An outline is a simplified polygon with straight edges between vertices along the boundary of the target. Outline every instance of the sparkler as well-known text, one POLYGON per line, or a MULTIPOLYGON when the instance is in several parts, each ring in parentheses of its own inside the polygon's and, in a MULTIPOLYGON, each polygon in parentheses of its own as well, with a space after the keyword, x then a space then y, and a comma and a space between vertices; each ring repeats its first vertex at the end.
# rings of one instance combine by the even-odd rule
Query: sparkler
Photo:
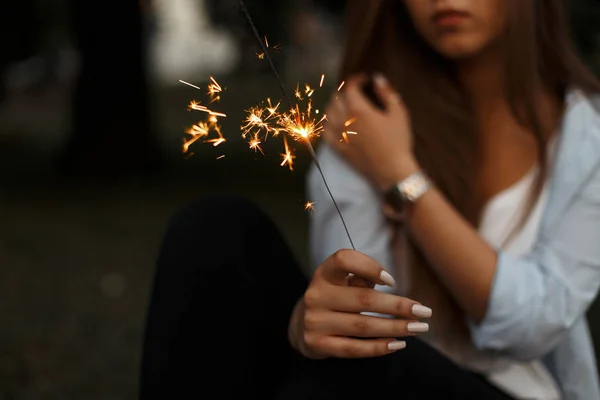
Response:
MULTIPOLYGON (((218 137, 210 139, 205 139, 204 142, 209 143, 216 147, 227 141, 223 136, 219 120, 220 117, 226 117, 226 114, 212 110, 207 107, 195 101, 191 101, 188 107, 189 109, 206 113, 208 118, 204 121, 201 121, 194 125, 186 132, 192 137, 184 141, 183 146, 183 152, 187 153, 191 145, 200 139, 208 137, 211 132, 215 132, 218 137)), ((220 100, 220 95, 223 89, 213 77, 210 77, 210 83, 208 86, 209 105, 220 100)), ((186 81, 180 80, 181 83, 196 89, 201 90, 201 88, 186 81)))
MULTIPOLYGON (((261 126, 266 129, 265 136, 269 133, 276 135, 283 130, 296 140, 305 142, 313 162, 317 169, 340 218, 353 250, 356 250, 344 218, 338 205, 331 191, 313 147, 310 141, 311 137, 316 137, 323 130, 322 123, 326 117, 316 122, 311 116, 311 105, 310 101, 306 112, 301 113, 298 104, 294 104, 289 96, 278 71, 273 62, 268 50, 268 41, 263 40, 246 5, 244 0, 239 0, 240 8, 261 48, 261 53, 267 61, 285 99, 290 111, 279 115, 276 128, 267 128, 273 126, 266 121, 276 115, 277 108, 263 119, 264 112, 259 113, 260 109, 255 109, 248 117, 260 122, 261 126)), ((289 149, 286 138, 284 135, 285 154, 282 154, 283 160, 281 166, 288 165, 291 170, 293 157, 289 149)), ((255 125, 251 124, 241 128, 246 136, 255 125)), ((307 86, 305 94, 308 98, 315 92, 307 86)), ((297 87, 296 96, 300 101, 301 94, 297 87)), ((323 84, 324 76, 322 76, 319 87, 323 84)), ((338 92, 343 87, 344 81, 338 88, 338 92)))

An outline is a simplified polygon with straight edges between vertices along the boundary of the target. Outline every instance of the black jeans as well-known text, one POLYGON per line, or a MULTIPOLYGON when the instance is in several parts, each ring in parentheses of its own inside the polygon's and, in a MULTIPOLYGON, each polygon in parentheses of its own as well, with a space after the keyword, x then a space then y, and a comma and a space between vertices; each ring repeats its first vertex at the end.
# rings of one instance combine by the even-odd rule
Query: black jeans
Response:
POLYGON ((288 322, 293 306, 303 293, 308 282, 296 263, 292 254, 273 222, 255 206, 244 200, 228 197, 212 197, 194 204, 177 213, 170 223, 161 251, 150 305, 144 342, 141 381, 141 399, 327 399, 363 399, 372 397, 405 399, 510 399, 481 378, 460 368, 418 339, 408 338, 407 349, 381 358, 350 360, 343 359, 309 360, 302 357, 291 348, 287 339, 288 322))

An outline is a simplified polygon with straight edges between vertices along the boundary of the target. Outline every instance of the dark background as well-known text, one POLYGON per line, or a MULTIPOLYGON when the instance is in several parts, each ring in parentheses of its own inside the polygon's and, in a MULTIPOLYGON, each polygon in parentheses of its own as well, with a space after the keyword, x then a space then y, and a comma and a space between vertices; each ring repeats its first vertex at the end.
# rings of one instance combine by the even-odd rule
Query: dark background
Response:
MULTIPOLYGON (((296 146, 296 167, 293 172, 279 166, 282 143, 274 139, 263 146, 266 156, 250 151, 239 135, 245 109, 268 97, 279 99, 279 89, 264 60, 255 58, 259 49, 234 0, 173 0, 102 2, 18 0, 0 2, 0 399, 131 399, 136 397, 141 338, 156 257, 167 219, 176 209, 206 194, 228 192, 254 199, 276 219, 302 263, 306 265, 307 214, 305 210, 304 175, 311 160, 305 148, 296 146), (211 75, 226 89, 216 109, 229 115, 221 121, 227 142, 216 148, 198 142, 192 146, 193 157, 182 154, 181 146, 186 130, 203 116, 186 108, 191 99, 206 100, 205 94, 178 82, 179 78, 205 88, 211 75)), ((343 2, 249 0, 247 5, 271 43, 283 46, 273 57, 290 91, 299 81, 317 85, 322 72, 329 77, 324 88, 315 95, 315 106, 324 107, 328 94, 337 86, 335 78, 342 40, 340 21, 343 2)), ((600 72, 599 40, 600 8, 596 0, 572 1, 575 39, 590 65, 600 72)), ((589 312, 595 339, 600 341, 600 309, 594 308, 589 312)))

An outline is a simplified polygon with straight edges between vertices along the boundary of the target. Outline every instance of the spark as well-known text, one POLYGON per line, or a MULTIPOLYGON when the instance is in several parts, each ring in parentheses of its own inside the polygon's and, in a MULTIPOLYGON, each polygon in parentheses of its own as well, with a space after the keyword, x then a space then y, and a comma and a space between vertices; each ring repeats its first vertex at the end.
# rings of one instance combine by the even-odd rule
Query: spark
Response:
POLYGON ((294 94, 297 99, 301 101, 303 100, 303 97, 301 92, 299 88, 299 85, 297 85, 296 90, 295 88, 294 94))
POLYGON ((183 80, 179 80, 179 82, 194 88, 200 90, 201 88, 197 86, 183 80))
POLYGON ((265 136, 268 135, 271 128, 267 121, 273 114, 267 115, 265 118, 265 109, 257 106, 255 106, 246 111, 248 114, 245 120, 245 125, 242 126, 242 137, 245 138, 252 132, 264 132, 265 136))
MULTIPOLYGON (((190 150, 190 146, 201 138, 207 138, 203 143, 209 143, 216 147, 227 141, 223 135, 219 122, 219 118, 223 118, 227 116, 225 113, 215 111, 200 103, 194 100, 188 106, 189 110, 199 111, 207 114, 205 120, 199 122, 191 127, 186 133, 192 137, 184 139, 183 148, 183 152, 191 156, 190 150), (211 133, 216 133, 217 137, 208 139, 211 133)), ((217 82, 215 78, 211 76, 207 91, 210 103, 220 100, 220 94, 225 89, 217 82)), ((180 80, 180 82, 197 89, 201 88, 188 82, 180 80)))
POLYGON ((306 140, 310 140, 320 136, 324 130, 323 123, 326 119, 326 114, 319 118, 313 118, 313 110, 312 101, 309 97, 316 91, 309 84, 305 84, 301 92, 300 85, 298 84, 295 90, 296 97, 299 101, 292 109, 286 112, 279 110, 281 103, 274 104, 268 98, 265 105, 263 104, 249 108, 241 129, 243 139, 252 134, 253 140, 261 140, 253 134, 260 132, 263 141, 270 135, 277 136, 283 131, 295 141, 306 140))
POLYGON ((355 135, 358 133, 354 131, 345 131, 343 132, 342 133, 342 139, 340 139, 340 143, 341 142, 349 143, 349 136, 347 135, 355 135))
POLYGON ((212 116, 220 117, 224 117, 228 116, 226 114, 214 111, 205 106, 204 106, 199 103, 195 101, 191 101, 188 107, 189 109, 203 112, 207 113, 212 116))
POLYGON ((284 135, 283 139, 284 143, 285 153, 281 153, 282 159, 281 165, 282 167, 286 165, 289 167, 290 171, 293 171, 293 161, 295 157, 292 153, 288 145, 288 143, 286 138, 284 135))
POLYGON ((268 107, 266 107, 266 109, 269 113, 270 114, 269 117, 270 117, 276 114, 277 110, 279 107, 281 103, 280 102, 273 106, 270 98, 267 99, 268 107))
POLYGON ((345 127, 348 127, 353 124, 356 120, 355 116, 354 118, 352 118, 346 121, 344 124, 345 127))
MULTIPOLYGON (((273 52, 274 51, 277 52, 281 50, 281 44, 277 44, 272 47, 273 52)), ((270 48, 270 45, 267 36, 265 36, 264 39, 265 44, 265 48, 270 48)))
POLYGON ((183 147, 183 152, 186 153, 189 151, 189 147, 198 140, 203 137, 209 135, 210 130, 209 125, 205 122, 200 122, 197 124, 192 126, 187 132, 188 135, 192 136, 190 139, 184 140, 183 147))
POLYGON ((256 58, 260 60, 264 60, 265 58, 265 53, 256 53, 256 58))
POLYGON ((311 212, 315 210, 315 203, 313 202, 306 202, 305 206, 304 207, 305 211, 309 211, 311 212))
POLYGON ((212 103, 220 100, 221 99, 220 94, 223 90, 223 89, 217 81, 211 76, 210 79, 211 83, 208 86, 208 94, 210 99, 210 103, 212 103))
POLYGON ((260 134, 257 131, 254 135, 253 140, 252 138, 249 142, 249 145, 250 149, 254 150, 255 152, 258 151, 264 155, 264 153, 260 145, 261 145, 261 142, 258 135, 260 134))
POLYGON ((344 142, 348 144, 349 143, 349 139, 347 134, 348 133, 344 131, 343 133, 342 131, 342 140, 341 138, 339 142, 344 142))
POLYGON ((300 115, 298 111, 294 113, 285 114, 280 117, 279 123, 287 134, 297 141, 302 140, 309 140, 316 137, 319 137, 324 130, 323 123, 326 119, 324 115, 319 121, 308 117, 307 113, 300 115))
POLYGON ((306 84, 305 87, 305 93, 309 99, 314 93, 314 90, 309 86, 311 85, 306 84))
POLYGON ((220 138, 211 139, 203 141, 206 143, 209 143, 216 147, 225 142, 226 142, 226 139, 222 137, 218 137, 220 138))
POLYGON ((345 81, 342 81, 337 90, 338 92, 342 89, 345 84, 345 81))
POLYGON ((322 87, 324 83, 325 78, 325 74, 322 74, 320 82, 319 87, 322 87))
POLYGON ((225 155, 220 155, 222 156, 217 157, 217 161, 218 160, 225 158, 225 155))

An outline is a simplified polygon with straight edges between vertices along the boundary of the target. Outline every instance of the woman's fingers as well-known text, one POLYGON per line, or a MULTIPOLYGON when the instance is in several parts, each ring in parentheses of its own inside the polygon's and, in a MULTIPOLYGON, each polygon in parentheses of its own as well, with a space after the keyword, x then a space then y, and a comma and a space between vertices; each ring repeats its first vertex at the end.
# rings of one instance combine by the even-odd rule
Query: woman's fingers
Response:
POLYGON ((382 339, 362 340, 344 337, 328 336, 310 333, 305 336, 306 344, 316 351, 329 357, 344 358, 368 358, 382 356, 389 354, 402 349, 406 347, 406 342, 402 341, 386 339, 382 339))
POLYGON ((423 318, 430 318, 432 313, 431 310, 408 298, 382 292, 369 288, 334 286, 329 286, 326 292, 309 288, 305 294, 305 302, 307 307, 331 310, 340 312, 357 313, 368 312, 389 315, 406 319, 423 318))
POLYGON ((353 77, 346 82, 345 88, 345 102, 349 115, 359 118, 365 111, 377 109, 366 96, 363 91, 363 86, 367 80, 364 76, 360 76, 358 77, 353 77))
POLYGON ((338 313, 323 310, 319 311, 310 312, 305 315, 305 327, 310 331, 314 331, 326 335, 371 338, 394 338, 410 336, 426 332, 430 329, 427 323, 411 320, 387 318, 349 313, 338 313))
POLYGON ((378 73, 374 75, 375 91, 381 100, 385 105, 387 110, 392 110, 396 108, 402 104, 402 100, 400 96, 396 91, 389 83, 387 79, 383 74, 378 73))
POLYGON ((366 288, 374 288, 375 284, 375 283, 355 275, 350 275, 348 278, 348 286, 366 288))
POLYGON ((352 274, 370 281, 381 285, 394 286, 395 282, 392 276, 381 267, 379 263, 370 257, 362 253, 351 250, 339 250, 327 259, 318 270, 319 275, 333 285, 340 285, 344 284, 348 276, 352 274))

